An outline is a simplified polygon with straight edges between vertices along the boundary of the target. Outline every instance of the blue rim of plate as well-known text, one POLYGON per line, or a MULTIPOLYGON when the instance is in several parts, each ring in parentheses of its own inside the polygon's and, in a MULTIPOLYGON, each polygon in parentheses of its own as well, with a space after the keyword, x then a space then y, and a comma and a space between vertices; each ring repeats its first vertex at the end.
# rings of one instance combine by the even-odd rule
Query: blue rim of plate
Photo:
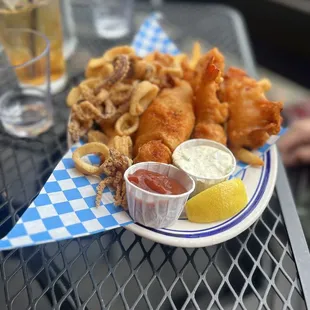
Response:
POLYGON ((156 229, 152 228, 136 223, 135 224, 144 228, 163 235, 179 238, 198 238, 207 237, 221 233, 236 226, 252 213, 255 208, 256 208, 264 193, 269 179, 271 162, 271 156, 269 150, 263 157, 265 163, 262 169, 261 168, 261 173, 257 187, 251 199, 248 203, 246 207, 241 211, 231 218, 224 222, 215 226, 204 229, 197 230, 193 231, 186 231, 171 229, 156 229), (178 234, 172 232, 179 232, 178 234))

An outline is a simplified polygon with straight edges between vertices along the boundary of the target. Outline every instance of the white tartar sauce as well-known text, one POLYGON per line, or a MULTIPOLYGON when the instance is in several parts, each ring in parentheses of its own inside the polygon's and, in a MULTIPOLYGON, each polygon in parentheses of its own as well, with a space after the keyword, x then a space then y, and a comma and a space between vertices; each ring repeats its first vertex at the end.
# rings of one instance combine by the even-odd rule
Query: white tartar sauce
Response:
POLYGON ((221 150, 214 147, 203 145, 199 145, 186 148, 182 148, 173 153, 173 160, 174 164, 186 172, 194 176, 202 178, 207 178, 214 179, 222 177, 230 173, 234 166, 234 162, 231 154, 221 150))

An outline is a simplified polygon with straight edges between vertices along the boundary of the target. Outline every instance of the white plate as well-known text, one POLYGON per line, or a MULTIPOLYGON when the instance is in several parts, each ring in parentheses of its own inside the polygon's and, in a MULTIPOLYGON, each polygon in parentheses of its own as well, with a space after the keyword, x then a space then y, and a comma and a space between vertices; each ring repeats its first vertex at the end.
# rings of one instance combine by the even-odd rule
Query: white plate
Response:
MULTIPOLYGON (((245 184, 249 202, 245 208, 236 215, 227 220, 210 224, 199 224, 190 222, 185 219, 180 219, 171 227, 163 229, 156 229, 145 227, 136 223, 125 226, 125 228, 140 236, 162 244, 179 247, 196 248, 214 245, 230 239, 241 233, 254 223, 262 213, 266 207, 273 193, 277 176, 278 162, 277 150, 274 144, 267 153, 265 153, 263 158, 264 162, 264 166, 259 168, 249 167, 238 175, 245 184)), ((70 135, 67 134, 69 148, 72 144, 70 135)))
POLYGON ((260 168, 249 168, 240 173, 239 177, 244 181, 249 201, 246 207, 236 215, 227 220, 210 224, 202 224, 192 223, 185 219, 179 219, 176 224, 168 228, 162 229, 156 229, 145 227, 139 224, 131 224, 125 227, 127 229, 138 235, 156 242, 172 246, 181 247, 202 247, 209 246, 223 242, 236 236, 245 230, 255 222, 265 209, 272 195, 276 181, 277 171, 277 150, 275 144, 264 156, 264 166, 260 168))

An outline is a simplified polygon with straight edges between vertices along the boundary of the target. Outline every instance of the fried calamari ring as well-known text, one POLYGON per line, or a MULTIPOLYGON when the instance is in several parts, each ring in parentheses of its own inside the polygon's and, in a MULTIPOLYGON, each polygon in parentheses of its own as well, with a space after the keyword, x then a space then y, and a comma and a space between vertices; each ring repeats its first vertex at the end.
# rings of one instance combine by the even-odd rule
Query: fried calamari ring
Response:
POLYGON ((124 45, 125 46, 120 46, 112 48, 106 51, 103 56, 103 60, 107 61, 108 62, 113 62, 117 56, 121 55, 133 55, 135 54, 135 50, 130 46, 124 45))
POLYGON ((101 143, 106 144, 108 143, 109 139, 104 133, 98 130, 90 130, 87 136, 89 144, 91 142, 97 142, 101 143))
POLYGON ((80 83, 80 87, 81 85, 85 86, 84 85, 88 87, 88 88, 92 90, 93 89, 100 83, 100 78, 96 77, 90 77, 92 78, 88 78, 84 80, 80 83))
POLYGON ((108 119, 109 123, 113 123, 113 127, 115 123, 119 118, 120 117, 125 113, 129 111, 129 101, 128 101, 123 104, 117 107, 116 113, 113 116, 108 119))
POLYGON ((139 118, 138 116, 134 116, 127 112, 128 113, 123 114, 116 122, 115 125, 115 129, 118 135, 122 136, 126 135, 128 136, 132 134, 138 129, 139 125, 139 118))
POLYGON ((107 160, 110 156, 109 149, 106 145, 98 142, 93 142, 82 145, 73 152, 72 158, 78 171, 86 175, 98 175, 102 174, 102 167, 100 166, 94 166, 83 161, 82 157, 91 154, 98 154, 98 153, 102 156, 107 160))
POLYGON ((80 87, 73 87, 70 91, 67 97, 66 102, 68 107, 72 107, 75 103, 77 103, 81 97, 81 92, 79 88, 80 87))
POLYGON ((147 80, 154 76, 156 70, 154 65, 144 60, 134 60, 132 66, 132 79, 145 80, 147 80))
POLYGON ((142 114, 147 108, 155 98, 157 96, 159 89, 157 86, 147 81, 142 81, 144 82, 139 83, 134 90, 130 100, 130 107, 129 111, 131 115, 136 116, 138 116, 142 114))
POLYGON ((102 58, 104 57, 101 57, 97 58, 91 58, 88 63, 87 66, 88 68, 93 69, 97 69, 101 67, 105 64, 106 61, 102 58))
POLYGON ((103 58, 98 58, 94 59, 91 59, 88 64, 85 71, 85 77, 87 78, 96 77, 105 78, 111 74, 112 74, 113 70, 113 65, 103 60, 103 58))
POLYGON ((100 78, 105 79, 112 74, 114 69, 113 64, 109 63, 105 63, 101 69, 100 70, 100 78))
POLYGON ((108 146, 110 147, 108 148, 113 148, 117 150, 124 155, 130 158, 132 158, 132 154, 133 146, 132 140, 130 136, 116 136, 110 140, 108 146))

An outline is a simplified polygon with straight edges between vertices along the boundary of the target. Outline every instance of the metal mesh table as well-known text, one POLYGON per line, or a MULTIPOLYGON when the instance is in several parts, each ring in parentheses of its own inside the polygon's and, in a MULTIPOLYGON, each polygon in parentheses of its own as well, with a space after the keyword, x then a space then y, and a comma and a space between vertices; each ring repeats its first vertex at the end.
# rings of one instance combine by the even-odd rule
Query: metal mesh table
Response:
MULTIPOLYGON (((0 282, 0 309, 198 309, 305 309, 310 292, 309 281, 310 261, 304 238, 282 165, 280 165, 276 190, 269 205, 259 220, 239 236, 220 245, 197 249, 181 249, 157 244, 137 236, 123 228, 83 238, 33 247, 0 252, 1 277, 0 282)), ((0 237, 7 233, 38 192, 67 148, 66 135, 66 126, 68 114, 64 101, 68 88, 77 83, 88 57, 98 55, 114 44, 129 43, 130 37, 121 42, 107 42, 93 36, 89 8, 76 4, 74 10, 78 28, 79 42, 78 50, 69 62, 68 66, 72 79, 65 92, 54 97, 56 123, 53 129, 34 140, 22 140, 11 137, 0 131, 0 237)), ((229 62, 245 67, 251 75, 255 75, 255 67, 242 20, 236 12, 221 6, 174 4, 166 4, 162 9, 164 16, 163 25, 181 49, 187 50, 195 38, 201 40, 206 47, 216 45, 226 54, 229 62)), ((147 4, 137 2, 136 27, 150 9, 147 4)))

